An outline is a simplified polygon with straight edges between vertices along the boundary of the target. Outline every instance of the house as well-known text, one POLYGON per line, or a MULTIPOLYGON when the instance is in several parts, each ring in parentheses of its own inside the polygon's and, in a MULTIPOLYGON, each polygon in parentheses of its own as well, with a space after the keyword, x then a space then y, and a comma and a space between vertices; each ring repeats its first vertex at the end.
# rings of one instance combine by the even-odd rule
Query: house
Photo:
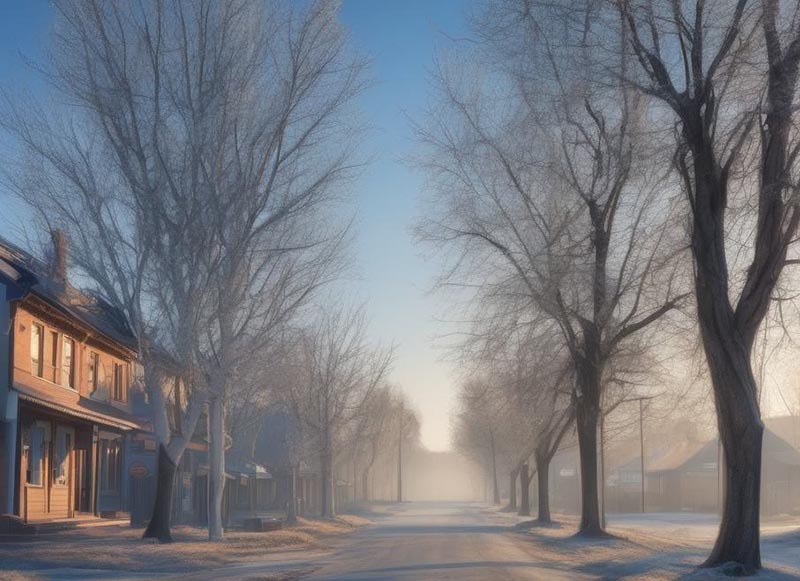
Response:
POLYGON ((250 517, 258 516, 279 510, 276 504, 277 493, 275 480, 265 467, 251 460, 245 459, 234 453, 226 455, 225 463, 226 481, 224 492, 223 503, 226 523, 236 524, 250 517))
POLYGON ((320 472, 313 466, 300 458, 302 444, 295 418, 284 405, 274 405, 265 412, 256 433, 252 448, 253 454, 252 460, 266 467, 274 478, 275 495, 273 505, 278 510, 286 510, 290 502, 292 485, 294 483, 297 514, 304 515, 317 514, 321 509, 321 483, 320 472))
POLYGON ((100 298, 77 290, 68 283, 66 274, 67 250, 64 234, 53 232, 53 258, 48 265, 7 242, 0 239, 0 462, 0 512, 27 523, 90 516, 108 517, 126 515, 129 467, 126 463, 126 448, 140 425, 132 410, 130 387, 137 342, 123 315, 100 298))
MULTIPOLYGON (((722 479, 719 469, 723 456, 719 440, 715 438, 704 442, 685 442, 675 446, 665 455, 649 467, 646 473, 646 493, 649 510, 671 512, 689 511, 694 512, 715 512, 720 510, 722 494, 722 479)), ((769 426, 764 432, 762 450, 761 497, 761 512, 765 515, 785 513, 800 514, 800 451, 776 434, 769 426)))
MULTIPOLYGON (((604 502, 606 511, 610 513, 628 513, 641 511, 641 490, 642 474, 640 442, 638 438, 627 438, 609 447, 604 456, 605 465, 603 471, 605 478, 604 502)), ((652 452, 646 449, 645 454, 646 463, 651 462, 652 452)))

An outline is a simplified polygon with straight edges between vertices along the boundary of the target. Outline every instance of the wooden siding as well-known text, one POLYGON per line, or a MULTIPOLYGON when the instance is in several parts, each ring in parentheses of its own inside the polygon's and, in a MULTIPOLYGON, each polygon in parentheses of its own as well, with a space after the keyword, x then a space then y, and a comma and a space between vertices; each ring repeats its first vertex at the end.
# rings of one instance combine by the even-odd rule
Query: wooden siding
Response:
POLYGON ((72 334, 55 320, 49 319, 42 313, 35 313, 21 304, 17 309, 14 323, 15 327, 13 383, 14 387, 24 392, 67 407, 75 407, 81 396, 106 403, 124 412, 131 413, 132 409, 130 394, 126 393, 126 401, 117 401, 111 398, 114 364, 123 366, 127 387, 126 392, 130 391, 131 363, 111 353, 89 337, 72 334), (61 379, 60 359, 65 335, 75 341, 74 353, 75 383, 74 389, 64 385, 57 381, 50 381, 54 374, 48 373, 52 352, 51 331, 59 332, 56 379, 61 379), (44 327, 44 378, 38 377, 32 369, 31 354, 31 329, 35 322, 44 327), (98 388, 94 393, 89 393, 89 352, 95 352, 99 355, 98 388))

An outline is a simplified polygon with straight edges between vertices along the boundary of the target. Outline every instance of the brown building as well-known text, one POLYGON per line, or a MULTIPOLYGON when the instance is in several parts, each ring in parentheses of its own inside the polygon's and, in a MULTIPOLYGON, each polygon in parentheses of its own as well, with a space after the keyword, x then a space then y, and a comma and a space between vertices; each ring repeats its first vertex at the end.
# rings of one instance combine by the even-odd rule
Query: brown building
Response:
POLYGON ((127 513, 125 455, 126 439, 139 424, 133 415, 129 390, 136 347, 135 338, 122 315, 98 297, 87 295, 70 286, 66 279, 66 245, 62 236, 55 234, 52 264, 46 264, 0 239, 0 447, 0 512, 26 522, 62 520, 81 516, 113 516, 127 513))

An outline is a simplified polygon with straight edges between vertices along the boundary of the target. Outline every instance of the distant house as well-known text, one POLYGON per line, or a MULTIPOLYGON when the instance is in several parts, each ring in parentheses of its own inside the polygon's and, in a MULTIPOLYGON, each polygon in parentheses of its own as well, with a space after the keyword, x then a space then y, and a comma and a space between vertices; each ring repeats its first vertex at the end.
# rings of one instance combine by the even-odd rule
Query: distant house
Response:
POLYGON ((276 510, 276 484, 275 480, 265 467, 251 460, 244 459, 235 454, 227 454, 225 461, 226 483, 223 501, 225 508, 226 523, 237 523, 248 517, 276 510))
POLYGON ((266 411, 261 421, 253 447, 253 460, 267 468, 274 479, 274 505, 277 509, 286 510, 289 505, 293 478, 294 482, 297 513, 301 515, 311 515, 319 513, 321 509, 321 482, 319 469, 299 457, 304 456, 299 448, 302 444, 295 417, 283 405, 275 405, 266 411))
MULTIPOLYGON (((695 512, 715 512, 720 509, 722 482, 719 470, 722 451, 717 438, 709 441, 688 443, 676 446, 648 468, 646 484, 648 509, 653 511, 674 512, 688 511, 695 512)), ((800 451, 778 436, 770 427, 764 430, 762 464, 761 497, 761 510, 764 515, 785 513, 800 514, 800 451)))
POLYGON ((137 342, 123 315, 98 297, 79 292, 66 279, 66 239, 55 232, 52 264, 46 264, 7 242, 0 240, 0 443, 0 512, 27 522, 53 521, 83 516, 119 516, 127 513, 128 470, 126 450, 142 423, 133 415, 130 387, 137 342))

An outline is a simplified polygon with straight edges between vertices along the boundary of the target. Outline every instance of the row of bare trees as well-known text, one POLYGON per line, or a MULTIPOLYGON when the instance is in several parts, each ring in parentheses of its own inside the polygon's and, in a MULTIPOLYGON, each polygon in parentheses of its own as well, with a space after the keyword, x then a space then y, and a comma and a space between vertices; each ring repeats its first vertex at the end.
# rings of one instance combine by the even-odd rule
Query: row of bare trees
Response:
MULTIPOLYGON (((797 86, 800 61, 800 9, 797 3, 768 0, 658 2, 651 0, 485 1, 473 14, 477 43, 457 44, 438 58, 434 80, 435 99, 429 116, 417 125, 424 152, 420 160, 435 193, 419 230, 420 239, 450 251, 453 261, 441 285, 462 293, 474 314, 461 349, 473 363, 487 357, 505 369, 481 375, 463 388, 466 401, 481 396, 483 383, 511 394, 499 404, 526 410, 515 381, 507 376, 509 343, 527 335, 522 348, 531 350, 527 392, 545 394, 561 383, 570 397, 556 409, 572 407, 579 442, 582 495, 580 535, 604 535, 598 492, 598 423, 604 410, 621 399, 653 352, 654 330, 683 314, 694 320, 705 352, 724 452, 725 502, 718 538, 706 566, 737 562, 748 572, 759 568, 759 494, 762 423, 751 357, 764 319, 787 285, 782 284, 800 219, 797 190, 797 86), (554 361, 553 344, 564 367, 563 381, 543 381, 537 369, 554 361), (558 330, 545 348, 534 339, 543 328, 558 330)), ((465 436, 481 429, 465 402, 459 421, 465 436)), ((496 407, 475 408, 489 426, 496 407)), ((544 438, 522 422, 531 446, 544 438)))
POLYGON ((361 309, 321 314, 312 308, 322 288, 341 275, 350 234, 346 189, 358 163, 352 137, 359 128, 352 103, 364 86, 365 59, 351 51, 334 2, 270 3, 255 0, 125 3, 83 0, 54 3, 56 14, 46 61, 35 65, 50 90, 45 98, 7 92, 1 122, 13 140, 18 155, 7 163, 4 181, 32 210, 40 232, 63 230, 70 240, 71 267, 80 280, 125 314, 138 339, 143 383, 152 404, 159 443, 157 504, 144 536, 170 541, 169 517, 176 467, 202 416, 207 409, 209 449, 209 538, 223 537, 222 506, 228 420, 247 424, 246 406, 278 397, 288 400, 319 457, 325 480, 324 513, 331 516, 332 473, 349 430, 365 442, 378 437, 376 425, 360 425, 364 409, 387 407, 385 377, 392 352, 369 348, 361 309))

